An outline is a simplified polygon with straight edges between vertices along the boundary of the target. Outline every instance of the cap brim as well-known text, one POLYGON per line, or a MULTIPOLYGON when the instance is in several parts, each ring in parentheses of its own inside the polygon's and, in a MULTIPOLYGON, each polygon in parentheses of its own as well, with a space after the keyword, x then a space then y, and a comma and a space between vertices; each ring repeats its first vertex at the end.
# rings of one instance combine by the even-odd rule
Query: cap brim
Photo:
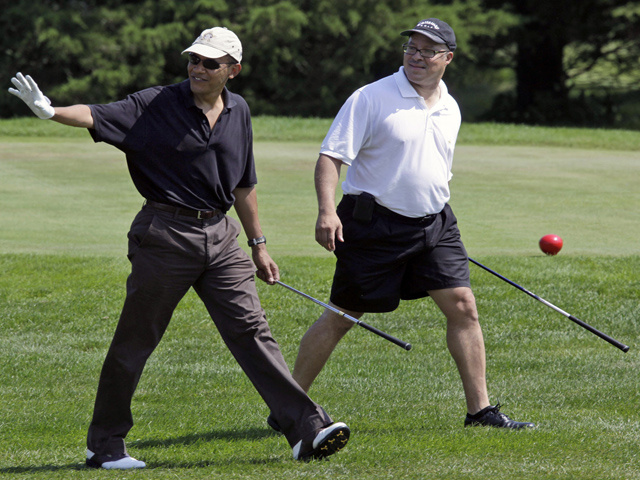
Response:
POLYGON ((215 59, 219 59, 229 54, 221 50, 215 48, 200 44, 195 44, 184 50, 181 54, 188 53, 194 53, 202 56, 208 58, 215 59))
POLYGON ((447 43, 441 38, 437 36, 424 31, 424 30, 413 29, 411 30, 407 30, 402 32, 401 35, 405 36, 409 36, 413 33, 418 33, 423 35, 435 42, 439 43, 440 44, 447 45, 447 43))

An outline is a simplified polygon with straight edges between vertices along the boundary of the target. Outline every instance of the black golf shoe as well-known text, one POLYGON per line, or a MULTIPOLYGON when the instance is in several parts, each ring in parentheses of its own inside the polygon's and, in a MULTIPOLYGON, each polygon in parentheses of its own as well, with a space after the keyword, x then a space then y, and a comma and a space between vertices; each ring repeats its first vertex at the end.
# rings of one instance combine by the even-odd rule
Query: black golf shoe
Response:
POLYGON ((484 408, 479 412, 473 415, 467 414, 464 422, 464 426, 489 426, 501 428, 516 429, 531 428, 535 428, 535 424, 528 422, 519 422, 512 420, 505 414, 500 411, 500 404, 484 408))

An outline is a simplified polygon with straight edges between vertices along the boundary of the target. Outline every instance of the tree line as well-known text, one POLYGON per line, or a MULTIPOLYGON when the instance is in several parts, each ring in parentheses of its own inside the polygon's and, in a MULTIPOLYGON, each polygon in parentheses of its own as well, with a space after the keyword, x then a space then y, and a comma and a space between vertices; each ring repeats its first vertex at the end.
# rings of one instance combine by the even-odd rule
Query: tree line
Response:
MULTIPOLYGON (((150 86, 177 82, 186 78, 186 57, 179 55, 205 27, 226 26, 238 34, 244 46, 243 71, 229 86, 248 100, 254 114, 332 117, 354 89, 396 71, 402 63, 402 43, 407 39, 398 34, 424 18, 439 17, 451 25, 457 34, 458 48, 444 78, 468 119, 532 123, 612 126, 640 124, 639 68, 637 62, 640 52, 640 3, 618 0, 583 0, 574 3, 551 0, 206 0, 103 0, 3 0, 0 70, 7 85, 16 71, 31 74, 55 105, 79 103, 105 103, 150 86)), ((18 100, 7 94, 0 97, 0 117, 29 114, 18 100)))

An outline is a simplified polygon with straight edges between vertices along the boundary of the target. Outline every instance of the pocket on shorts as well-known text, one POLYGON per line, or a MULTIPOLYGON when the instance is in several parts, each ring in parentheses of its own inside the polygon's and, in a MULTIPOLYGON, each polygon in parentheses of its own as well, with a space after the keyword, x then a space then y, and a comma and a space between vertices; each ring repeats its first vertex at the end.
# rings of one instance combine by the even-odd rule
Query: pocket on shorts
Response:
POLYGON ((389 233, 386 229, 379 215, 373 214, 370 223, 363 223, 353 218, 353 210, 355 203, 352 197, 345 197, 338 206, 337 213, 341 221, 343 228, 343 234, 345 241, 353 243, 366 243, 375 242, 381 237, 383 237, 389 233))
POLYGON ((369 224, 364 224, 350 217, 344 219, 343 224, 343 234, 345 241, 354 244, 360 244, 364 245, 374 243, 386 242, 390 233, 383 219, 374 216, 372 220, 369 224))

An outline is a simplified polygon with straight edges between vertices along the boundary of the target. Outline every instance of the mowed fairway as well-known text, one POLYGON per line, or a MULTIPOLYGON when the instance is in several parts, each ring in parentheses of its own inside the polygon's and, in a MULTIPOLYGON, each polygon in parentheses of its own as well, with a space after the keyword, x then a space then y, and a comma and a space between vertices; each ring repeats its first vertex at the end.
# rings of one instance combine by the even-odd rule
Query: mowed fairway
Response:
MULTIPOLYGON (((227 351, 196 295, 190 292, 179 307, 161 345, 149 361, 133 402, 135 425, 127 440, 130 453, 148 463, 145 471, 121 473, 87 470, 83 465, 85 437, 100 369, 122 304, 128 267, 126 256, 126 230, 142 202, 129 179, 123 155, 108 145, 93 144, 88 135, 75 138, 1 138, 0 150, 0 477, 50 479, 163 478, 197 479, 354 478, 407 479, 640 479, 640 364, 638 353, 640 302, 640 152, 581 148, 459 144, 454 163, 452 203, 470 256, 631 347, 626 354, 509 285, 472 265, 472 280, 486 337, 489 393, 512 418, 537 422, 536 431, 518 432, 462 428, 465 406, 458 374, 446 349, 443 317, 429 300, 405 303, 394 313, 365 316, 365 321, 415 346, 409 353, 358 327, 343 340, 310 393, 335 419, 349 423, 353 435, 346 449, 325 462, 303 464, 293 461, 286 440, 266 427, 268 410, 227 351), (565 239, 559 256, 546 258, 537 247, 538 238, 551 232, 565 239)), ((327 300, 334 259, 313 241, 316 212, 313 173, 319 142, 258 141, 255 147, 258 166, 260 212, 271 255, 279 263, 283 281, 322 300, 327 300)), ((258 284, 273 332, 292 366, 300 338, 322 309, 281 287, 258 284)))
MULTIPOLYGON (((640 152, 571 149, 554 147, 506 147, 461 145, 456 151, 451 203, 458 217, 462 233, 470 255, 539 255, 538 239, 549 232, 559 235, 565 240, 562 255, 635 255, 640 249, 640 187, 640 152)), ((127 228, 143 201, 135 190, 128 174, 123 154, 108 145, 93 143, 88 137, 84 140, 32 141, 7 141, 0 143, 0 185, 2 198, 0 252, 121 255, 125 253, 127 228)), ((256 142, 259 181, 258 188, 260 213, 272 256, 297 255, 327 256, 314 240, 316 200, 313 184, 313 172, 318 149, 318 143, 274 142, 256 142)))

